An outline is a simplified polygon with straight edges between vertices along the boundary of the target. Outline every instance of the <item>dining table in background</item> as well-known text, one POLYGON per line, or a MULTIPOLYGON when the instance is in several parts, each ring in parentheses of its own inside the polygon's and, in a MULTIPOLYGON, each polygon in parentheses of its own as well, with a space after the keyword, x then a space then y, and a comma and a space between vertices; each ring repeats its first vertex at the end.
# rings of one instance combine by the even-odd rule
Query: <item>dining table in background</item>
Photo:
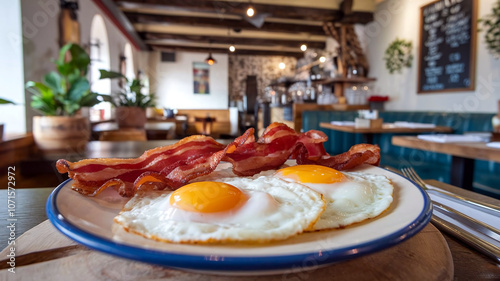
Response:
POLYGON ((341 125, 333 124, 325 122, 321 122, 320 125, 321 128, 329 129, 343 132, 352 133, 358 133, 363 134, 364 142, 374 144, 373 138, 375 134, 386 134, 390 133, 407 134, 432 133, 450 133, 454 130, 452 128, 444 126, 426 127, 407 127, 397 126, 392 123, 383 123, 381 128, 357 128, 353 125, 341 125))
MULTIPOLYGON (((176 126, 175 119, 171 120, 166 119, 163 121, 149 121, 145 123, 144 129, 148 139, 152 140, 165 139, 171 139, 175 137, 176 126)), ((113 122, 104 122, 97 124, 93 125, 92 132, 95 138, 98 139, 100 135, 106 132, 111 132, 120 130, 117 123, 113 122)))
POLYGON ((472 189, 474 170, 474 160, 477 159, 491 161, 500 162, 500 149, 486 146, 486 142, 436 142, 424 140, 414 136, 392 136, 392 144, 398 146, 435 152, 452 155, 452 160, 450 172, 450 182, 452 185, 461 187, 470 190, 472 189))
MULTIPOLYGON (((47 160, 55 160, 63 158, 67 160, 74 161, 91 158, 133 158, 141 156, 145 151, 159 147, 164 146, 172 145, 178 142, 180 140, 153 140, 149 141, 90 141, 82 151, 50 151, 43 153, 42 157, 47 160)), ((228 144, 233 140, 227 139, 216 139, 216 141, 222 144, 228 144)))
MULTIPOLYGON (((452 272, 447 274, 445 269, 438 270, 444 276, 435 276, 435 280, 500 280, 500 267, 491 260, 479 253, 471 249, 451 236, 440 232, 431 225, 427 225, 420 233, 404 242, 382 251, 369 254, 359 258, 319 268, 313 271, 300 272, 286 275, 262 276, 245 276, 237 277, 240 281, 251 280, 301 280, 301 276, 311 276, 319 280, 331 280, 331 275, 320 275, 336 269, 336 280, 353 280, 353 276, 363 277, 361 271, 372 272, 381 272, 377 267, 387 268, 387 272, 379 276, 370 276, 374 278, 390 278, 398 275, 396 271, 406 270, 400 266, 409 262, 408 266, 423 274, 427 271, 436 269, 430 269, 437 260, 430 256, 424 259, 409 252, 405 252, 412 243, 418 243, 423 249, 426 239, 431 243, 430 239, 444 239, 441 246, 446 246, 435 255, 446 255, 443 251, 449 250, 450 255, 448 269, 452 272), (397 259, 387 262, 386 258, 397 259), (363 265, 367 268, 358 268, 363 265)), ((192 280, 192 278, 210 278, 210 280, 230 280, 234 277, 208 275, 186 272, 159 266, 154 266, 110 256, 78 246, 74 250, 67 247, 61 247, 60 254, 57 248, 28 254, 26 257, 30 264, 16 267, 16 274, 22 274, 23 270, 37 274, 34 270, 41 265, 45 274, 51 271, 52 267, 58 270, 75 266, 82 276, 89 276, 89 259, 93 256, 106 262, 102 271, 97 270, 91 274, 113 274, 118 277, 122 274, 128 274, 132 272, 112 272, 124 264, 130 268, 135 268, 134 276, 138 278, 154 277, 160 280, 192 280), (73 265, 66 264, 71 262, 72 255, 81 255, 73 258, 73 265), (85 262, 75 265, 76 260, 85 262)), ((29 236, 22 236, 16 245, 21 250, 18 254, 18 264, 23 263, 22 256, 27 250, 23 248, 28 241, 41 247, 50 240, 57 239, 64 240, 66 244, 75 245, 69 239, 63 236, 46 220, 45 205, 48 197, 54 188, 50 187, 40 188, 16 189, 15 237, 19 238, 24 233, 29 236)), ((433 180, 428 180, 427 184, 461 195, 465 195, 492 204, 500 204, 499 200, 472 192, 433 180)), ((0 237, 9 237, 10 230, 3 226, 0 230, 0 237)), ((0 195, 0 202, 7 202, 7 190, 1 190, 0 195)), ((6 222, 9 217, 6 209, 0 213, 0 220, 6 222)), ((421 276, 405 276, 404 280, 420 280, 421 276)), ((96 280, 108 278, 102 275, 92 277, 96 280)), ((0 276, 4 276, 9 273, 2 269, 0 276)), ((61 280, 55 274, 51 280, 61 280)), ((5 255, 0 260, 5 260, 5 255)))

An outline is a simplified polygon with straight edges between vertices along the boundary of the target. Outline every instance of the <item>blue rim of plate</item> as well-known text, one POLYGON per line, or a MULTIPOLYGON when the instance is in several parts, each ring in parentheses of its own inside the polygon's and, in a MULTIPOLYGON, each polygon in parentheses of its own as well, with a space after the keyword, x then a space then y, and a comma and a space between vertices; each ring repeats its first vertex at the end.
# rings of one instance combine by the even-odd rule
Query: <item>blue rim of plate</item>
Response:
POLYGON ((412 237, 427 225, 432 215, 432 206, 427 193, 411 180, 390 170, 386 170, 412 183, 420 192, 424 201, 424 206, 417 218, 401 229, 383 237, 357 245, 349 247, 302 254, 246 257, 236 256, 191 255, 152 250, 124 244, 87 232, 77 227, 65 219, 58 209, 56 202, 58 194, 71 179, 64 181, 50 194, 46 204, 46 212, 49 220, 59 231, 76 242, 95 250, 128 259, 171 267, 205 271, 221 271, 232 272, 257 270, 262 271, 289 270, 301 268, 301 270, 351 259, 386 249, 412 237))

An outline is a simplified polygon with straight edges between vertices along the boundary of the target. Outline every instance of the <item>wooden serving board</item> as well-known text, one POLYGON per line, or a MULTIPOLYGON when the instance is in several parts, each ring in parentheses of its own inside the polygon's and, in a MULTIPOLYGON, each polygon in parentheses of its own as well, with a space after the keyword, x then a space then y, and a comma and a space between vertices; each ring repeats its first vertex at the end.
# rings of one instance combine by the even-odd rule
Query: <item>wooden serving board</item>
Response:
MULTIPOLYGON (((21 255, 53 249, 54 251, 46 252, 24 256, 25 262, 31 263, 23 266, 16 266, 15 275, 4 269, 0 271, 0 280, 151 280, 207 280, 222 281, 233 280, 244 281, 293 280, 439 280, 453 280, 453 263, 450 251, 444 238, 441 234, 432 224, 428 224, 423 230, 410 239, 386 250, 351 260, 307 271, 283 275, 263 276, 223 276, 209 275, 185 271, 128 260, 116 257, 82 247, 66 247, 77 244, 57 231, 48 220, 25 232, 16 241, 16 261, 19 265, 24 262, 21 255), (41 262, 42 257, 56 254, 59 250, 61 256, 41 262), (64 255, 63 251, 70 251, 64 255)), ((0 254, 2 260, 8 255, 8 249, 4 249, 0 254)))

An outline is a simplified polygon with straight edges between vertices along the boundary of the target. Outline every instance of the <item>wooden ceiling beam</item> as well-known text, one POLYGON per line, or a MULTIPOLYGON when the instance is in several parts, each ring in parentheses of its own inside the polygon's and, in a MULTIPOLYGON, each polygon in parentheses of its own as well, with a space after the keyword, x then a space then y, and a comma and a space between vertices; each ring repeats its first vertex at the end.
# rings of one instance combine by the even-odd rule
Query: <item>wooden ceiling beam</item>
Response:
POLYGON ((138 32, 147 32, 160 33, 196 36, 224 37, 235 38, 248 38, 277 40, 288 41, 326 42, 326 35, 313 35, 305 33, 296 33, 272 32, 264 30, 242 30, 239 32, 234 32, 233 30, 229 30, 225 28, 218 28, 212 27, 198 28, 188 25, 153 24, 144 24, 138 23, 133 25, 138 32))
POLYGON ((214 18, 203 18, 180 16, 171 16, 147 14, 142 14, 126 12, 125 14, 132 23, 149 23, 178 24, 191 25, 195 27, 199 26, 200 28, 207 27, 221 27, 234 30, 237 29, 262 30, 277 32, 287 32, 291 33, 304 32, 316 35, 324 35, 324 32, 321 26, 316 26, 269 22, 265 22, 261 28, 255 26, 245 20, 222 19, 214 18))
MULTIPOLYGON (((221 14, 226 14, 245 15, 245 14, 250 2, 232 1, 217 1, 195 0, 171 0, 167 1, 155 0, 115 0, 115 3, 120 6, 124 6, 130 3, 157 5, 160 8, 166 9, 173 8, 180 8, 192 11, 193 12, 213 12, 221 14)), ((253 8, 256 10, 257 14, 268 14, 273 17, 280 18, 300 19, 322 21, 335 21, 340 19, 341 14, 339 10, 334 7, 330 10, 329 9, 311 8, 293 6, 275 5, 252 3, 253 8)))
POLYGON ((207 46, 214 46, 222 52, 228 52, 227 47, 232 44, 239 45, 239 51, 248 54, 283 55, 287 56, 302 57, 304 53, 299 50, 300 44, 307 44, 309 49, 325 49, 326 39, 331 33, 329 25, 341 26, 359 23, 364 24, 373 21, 373 12, 369 9, 363 9, 359 0, 275 0, 271 1, 263 0, 243 1, 237 0, 107 0, 115 3, 123 13, 145 44, 151 47, 192 51, 198 49, 204 52, 208 50, 207 46), (250 19, 245 14, 250 3, 256 11, 256 16, 250 19))
POLYGON ((295 52, 273 51, 249 50, 242 50, 238 49, 233 54, 226 49, 202 48, 179 46, 157 45, 151 45, 153 50, 164 51, 182 51, 191 52, 208 53, 210 52, 215 53, 226 53, 230 55, 243 55, 266 56, 277 56, 290 57, 294 57, 298 59, 303 57, 303 52, 295 52))
POLYGON ((207 43, 211 42, 221 44, 237 44, 271 46, 279 45, 292 46, 299 48, 301 44, 307 44, 308 48, 321 49, 325 49, 326 42, 315 42, 304 40, 301 41, 285 40, 259 39, 261 38, 239 38, 223 37, 219 37, 196 35, 182 35, 176 34, 156 33, 142 32, 138 34, 142 39, 146 41, 151 40, 179 40, 189 42, 207 43))
POLYGON ((346 16, 352 14, 353 10, 352 11, 353 5, 353 0, 344 0, 341 4, 341 9, 343 16, 346 16))

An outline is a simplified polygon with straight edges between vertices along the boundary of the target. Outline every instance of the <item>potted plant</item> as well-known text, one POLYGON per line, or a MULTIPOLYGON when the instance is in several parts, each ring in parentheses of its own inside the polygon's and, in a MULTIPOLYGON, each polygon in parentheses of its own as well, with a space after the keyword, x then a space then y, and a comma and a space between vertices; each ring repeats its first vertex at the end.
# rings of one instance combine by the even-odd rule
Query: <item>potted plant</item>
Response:
POLYGON ((41 82, 28 81, 25 88, 32 93, 31 107, 44 116, 34 116, 33 121, 33 134, 36 144, 41 150, 78 149, 84 148, 89 140, 91 131, 88 118, 78 114, 80 109, 87 106, 91 107, 102 101, 99 94, 91 92, 89 82, 86 76, 88 66, 90 63, 90 58, 83 48, 76 44, 69 43, 60 49, 58 58, 54 61, 57 71, 52 71, 45 75, 41 82))
POLYGON ((100 79, 125 79, 126 83, 125 87, 119 92, 105 100, 111 102, 116 107, 115 112, 115 118, 119 128, 144 128, 147 119, 146 116, 146 107, 154 107, 155 101, 155 94, 146 94, 142 93, 144 87, 138 79, 134 79, 130 81, 123 75, 121 73, 100 69, 100 79))
POLYGON ((482 25, 483 29, 478 31, 485 30, 484 39, 487 47, 490 53, 496 58, 500 58, 500 1, 496 1, 492 9, 492 13, 486 15, 482 18, 477 21, 482 25))
POLYGON ((401 73, 404 67, 411 67, 413 58, 412 51, 412 42, 402 39, 396 39, 389 45, 385 52, 384 59, 386 63, 386 67, 389 71, 391 75, 392 74, 397 71, 397 72, 401 73))

